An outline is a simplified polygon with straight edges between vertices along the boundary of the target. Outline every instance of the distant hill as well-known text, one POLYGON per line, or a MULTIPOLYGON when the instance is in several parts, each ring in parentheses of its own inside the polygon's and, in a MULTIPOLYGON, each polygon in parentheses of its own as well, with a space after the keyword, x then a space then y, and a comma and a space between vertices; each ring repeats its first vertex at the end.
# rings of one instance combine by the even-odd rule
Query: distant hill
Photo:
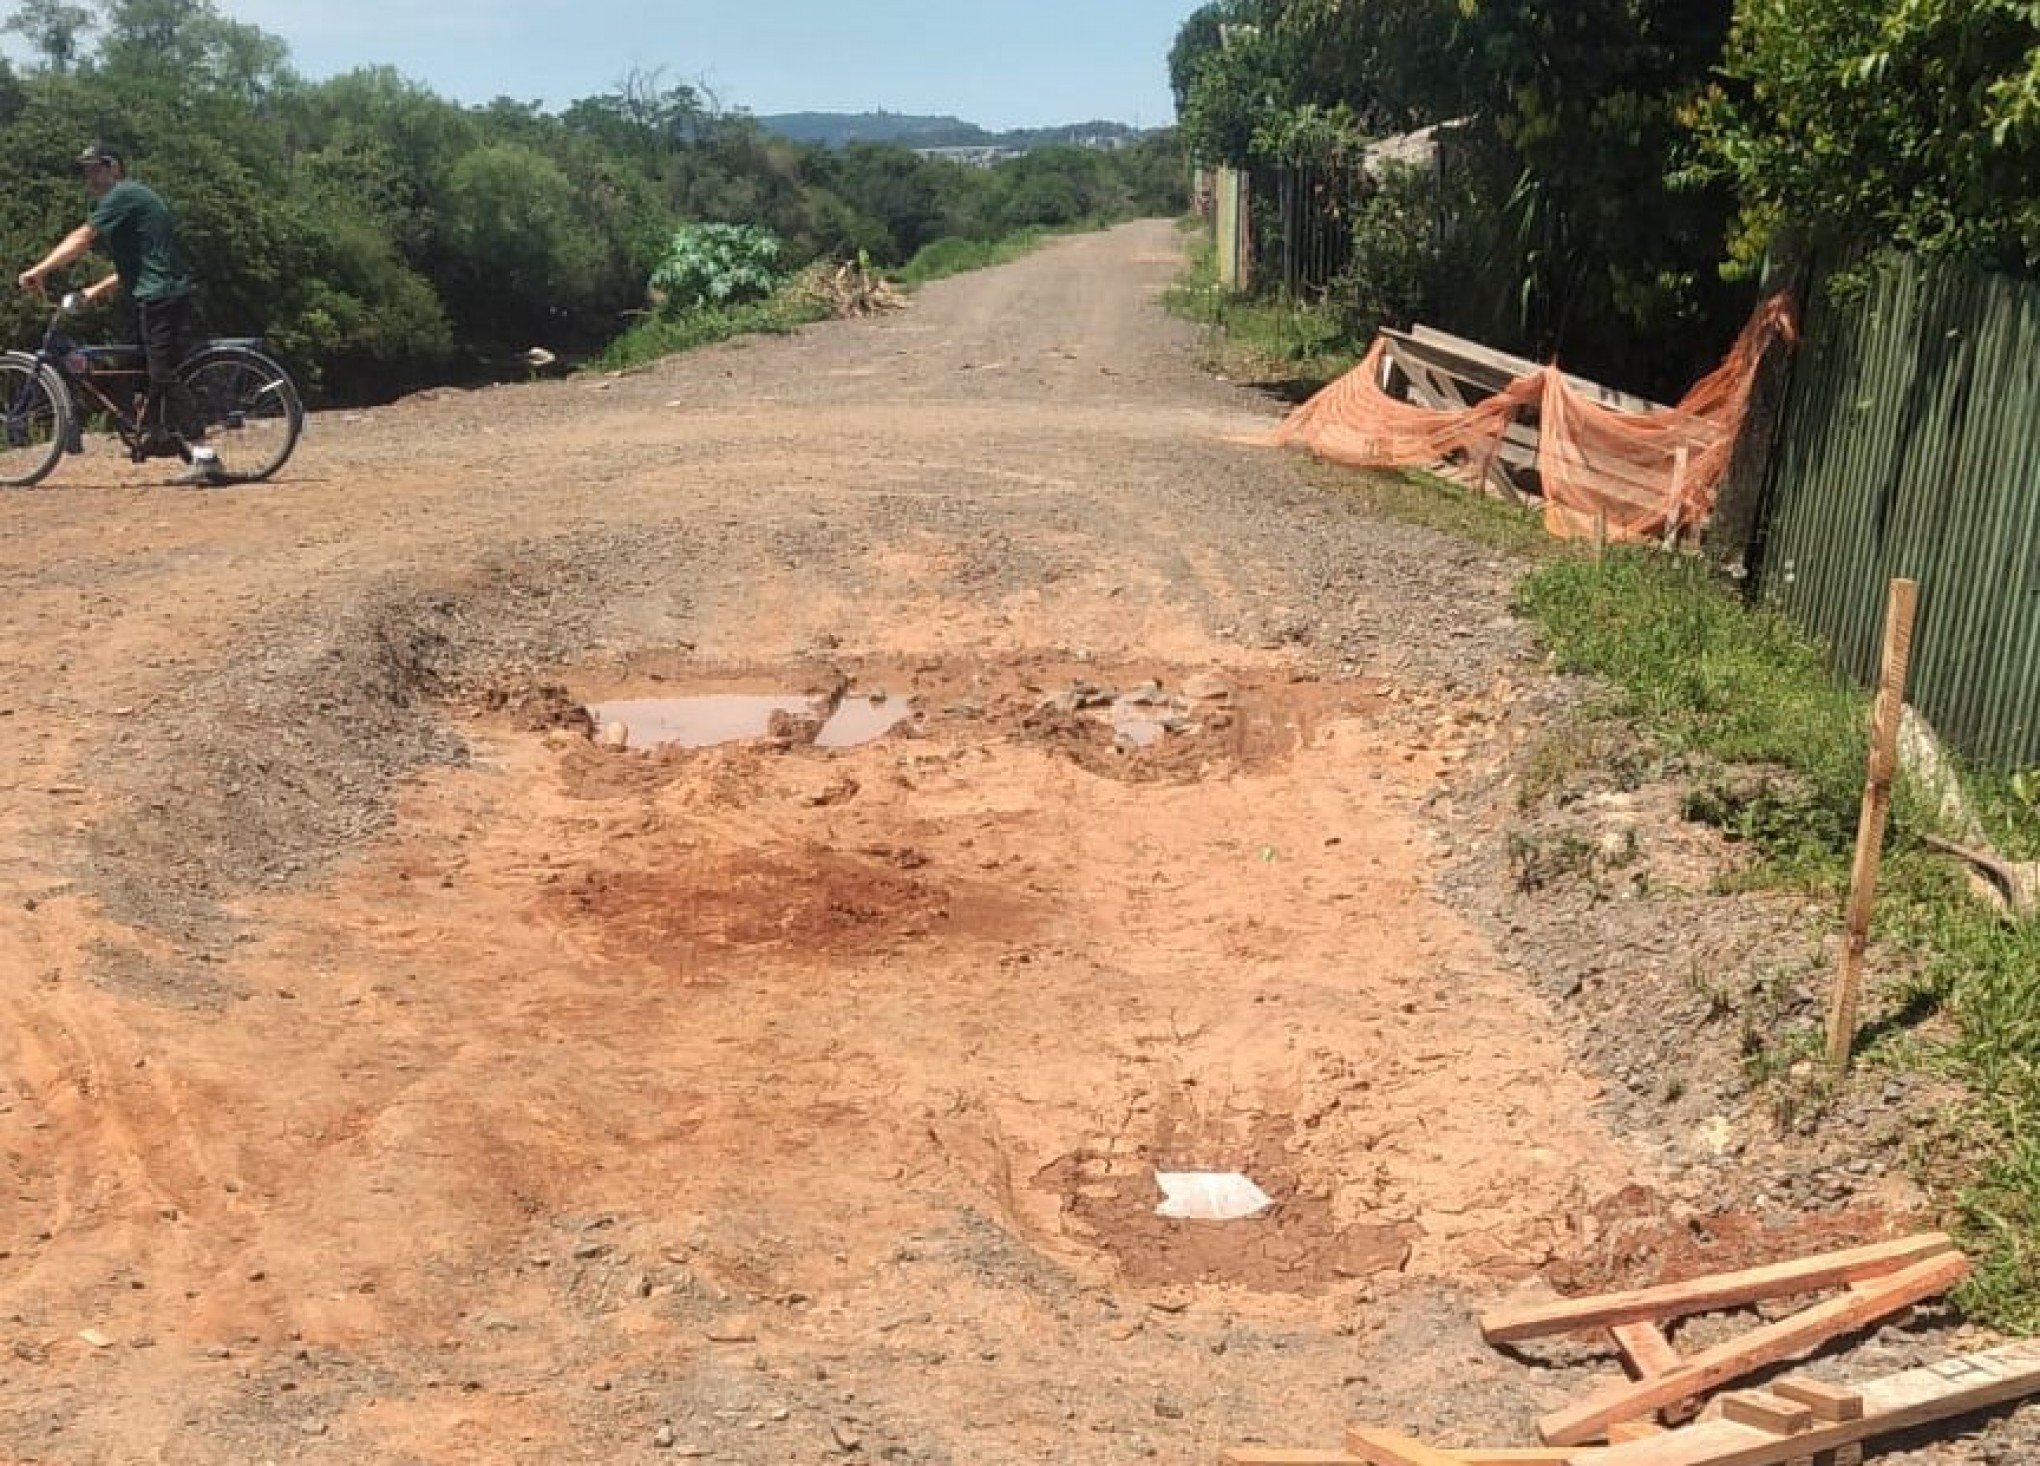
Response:
POLYGON ((836 148, 855 142, 894 143, 914 148, 994 148, 1021 151, 1056 145, 1118 146, 1140 137, 1139 130, 1118 122, 1098 121, 1053 127, 993 132, 952 116, 926 116, 881 111, 858 113, 808 112, 759 116, 756 120, 767 130, 792 140, 836 148))

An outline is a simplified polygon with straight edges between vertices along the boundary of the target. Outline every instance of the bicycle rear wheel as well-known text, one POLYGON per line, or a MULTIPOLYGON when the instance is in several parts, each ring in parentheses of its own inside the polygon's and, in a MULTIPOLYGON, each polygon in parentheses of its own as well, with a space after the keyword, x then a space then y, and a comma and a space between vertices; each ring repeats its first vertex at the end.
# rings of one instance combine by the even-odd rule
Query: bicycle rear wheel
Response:
POLYGON ((252 348, 233 346, 203 350, 180 368, 180 380, 193 397, 206 433, 205 443, 216 451, 227 478, 234 482, 256 482, 269 478, 288 460, 303 429, 304 411, 293 382, 280 364, 252 348))
POLYGON ((0 486, 21 487, 35 484, 50 473, 61 457, 71 421, 72 405, 68 389, 52 368, 23 353, 11 352, 0 355, 0 486))

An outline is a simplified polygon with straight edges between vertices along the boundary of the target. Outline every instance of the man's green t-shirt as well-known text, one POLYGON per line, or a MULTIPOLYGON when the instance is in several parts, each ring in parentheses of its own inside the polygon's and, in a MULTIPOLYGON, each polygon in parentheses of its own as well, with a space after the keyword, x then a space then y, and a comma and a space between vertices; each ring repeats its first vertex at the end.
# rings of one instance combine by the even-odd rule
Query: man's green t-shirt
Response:
POLYGON ((189 295, 193 287, 183 260, 171 212, 158 194, 137 182, 124 180, 116 184, 94 204, 88 220, 113 262, 124 288, 131 298, 144 303, 159 303, 189 295))

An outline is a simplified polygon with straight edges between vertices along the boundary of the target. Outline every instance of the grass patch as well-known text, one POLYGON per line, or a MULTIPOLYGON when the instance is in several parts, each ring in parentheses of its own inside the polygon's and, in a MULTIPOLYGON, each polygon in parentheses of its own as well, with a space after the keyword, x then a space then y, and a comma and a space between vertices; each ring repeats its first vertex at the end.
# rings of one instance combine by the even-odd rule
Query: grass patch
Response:
POLYGON ((742 336, 783 334, 828 317, 829 309, 794 289, 787 289, 764 301, 741 305, 703 308, 674 315, 651 315, 640 320, 613 341, 588 365, 593 370, 618 371, 646 365, 659 359, 742 336))
POLYGON ((936 240, 921 248, 894 277, 900 285, 911 288, 956 275, 1012 262, 1071 232, 1034 228, 992 241, 973 240, 952 236, 936 240))
POLYGON ((1421 470, 1393 471, 1354 470, 1312 459, 1305 473, 1320 489, 1349 498, 1374 516, 1429 528, 1466 540, 1516 559, 1542 561, 1579 553, 1575 547, 1547 534, 1537 513, 1472 491, 1458 483, 1421 470))
POLYGON ((1332 309, 1306 302, 1260 301, 1235 295, 1218 284, 1215 244, 1208 237, 1192 242, 1184 274, 1164 297, 1171 312, 1205 327, 1204 366, 1234 380, 1263 385, 1299 401, 1351 369, 1364 355, 1365 343, 1355 343, 1343 319, 1332 309))
POLYGON ((1749 610, 1716 583, 1704 562, 1616 550, 1601 562, 1577 558, 1551 563, 1518 586, 1518 609, 1540 625, 1560 670, 1599 675, 1617 689, 1616 714, 1635 721, 1670 753, 1702 755, 1725 771, 1692 791, 1687 812, 1757 843, 1789 879, 1817 885, 1833 880, 1848 858, 1862 785, 1868 698, 1827 671, 1818 650, 1781 616, 1749 610))
MULTIPOLYGON (((1610 713, 1643 729, 1654 742, 1704 771, 1688 795, 1688 812, 1756 845, 1772 882, 1830 895, 1839 921, 1864 774, 1868 696, 1828 673, 1818 649, 1779 616, 1749 609, 1696 562, 1618 551, 1602 562, 1560 558, 1531 571, 1518 588, 1518 608, 1538 623, 1560 668, 1603 677, 1615 691, 1610 713)), ((1952 1189, 1958 1225, 1980 1264, 1960 1299, 1972 1316, 2010 1330, 2040 1329, 2040 923, 2012 924, 1971 895, 1962 874, 1920 844, 1939 818, 1929 802, 1901 785, 1873 937, 1914 975, 1865 1028, 1865 1066, 1924 1069, 1960 1080, 1974 1101, 1920 1158, 1929 1184, 1952 1189)), ((1970 776, 1971 798, 2005 854, 2024 859, 2040 848, 2040 816, 2029 779, 1970 776)), ((1759 1081, 1811 1052, 1808 1034, 1765 1025, 1749 1057, 1759 1081)))

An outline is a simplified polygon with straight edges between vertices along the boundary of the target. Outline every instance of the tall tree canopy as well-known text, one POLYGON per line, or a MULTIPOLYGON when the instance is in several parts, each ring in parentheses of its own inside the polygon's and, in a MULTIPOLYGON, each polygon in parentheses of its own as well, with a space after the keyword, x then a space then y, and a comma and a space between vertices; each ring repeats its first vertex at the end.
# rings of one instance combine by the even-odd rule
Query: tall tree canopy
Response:
POLYGON ((1723 78, 1695 117, 1705 158, 1696 171, 1732 184, 1743 201, 1735 257, 1749 264, 1783 234, 1844 253, 1888 244, 1971 257, 2008 268, 2031 269, 2040 258, 2040 7, 2028 0, 1743 0, 1737 11, 1723 78))

